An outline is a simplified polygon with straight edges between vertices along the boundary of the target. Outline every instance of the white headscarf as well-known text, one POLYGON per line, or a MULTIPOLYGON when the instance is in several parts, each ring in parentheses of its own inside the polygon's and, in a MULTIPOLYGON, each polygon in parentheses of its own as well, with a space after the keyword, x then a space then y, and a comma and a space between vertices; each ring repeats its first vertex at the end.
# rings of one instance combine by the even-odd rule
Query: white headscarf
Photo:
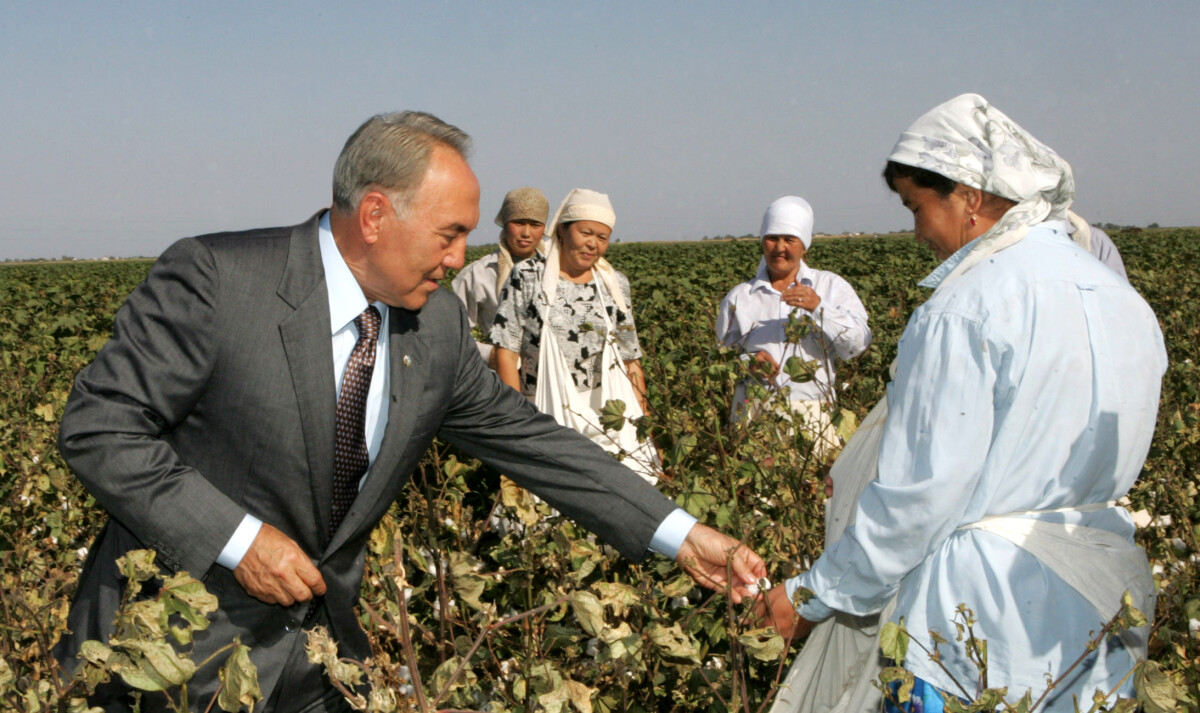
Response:
POLYGON ((935 108, 917 120, 901 136, 889 157, 891 161, 929 170, 968 186, 1015 201, 1016 205, 982 236, 970 253, 942 283, 948 282, 991 254, 1015 244, 1025 236, 1031 227, 1048 219, 1065 220, 1074 196, 1074 180, 1070 166, 1054 152, 977 94, 963 94, 935 108))
POLYGON ((771 203, 764 214, 760 230, 760 239, 768 235, 786 235, 800 238, 806 250, 812 245, 813 212, 809 203, 802 198, 795 196, 784 196, 771 203))
MULTIPOLYGON (((546 264, 543 279, 543 293, 548 302, 552 303, 556 293, 560 270, 559 242, 557 238, 557 226, 581 220, 591 220, 604 224, 611 230, 615 224, 615 213, 608 195, 587 189, 573 189, 563 200, 547 227, 548 248, 546 252, 546 264)), ((607 260, 601 258, 594 264, 594 269, 604 283, 617 308, 622 311, 629 311, 618 283, 615 270, 607 260)))

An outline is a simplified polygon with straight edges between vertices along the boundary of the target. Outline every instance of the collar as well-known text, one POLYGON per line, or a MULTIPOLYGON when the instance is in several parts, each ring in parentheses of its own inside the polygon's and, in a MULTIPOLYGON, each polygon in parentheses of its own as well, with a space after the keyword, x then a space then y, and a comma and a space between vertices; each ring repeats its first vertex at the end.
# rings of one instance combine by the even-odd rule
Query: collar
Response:
POLYGON ((942 263, 932 272, 918 283, 918 286, 936 289, 951 271, 961 263, 971 251, 980 238, 977 238, 964 245, 957 251, 942 263))
MULTIPOLYGON (((329 302, 331 336, 345 328, 367 308, 368 303, 361 289, 338 249, 332 233, 328 210, 320 219, 318 230, 320 252, 325 276, 329 302)), ((385 318, 388 314, 386 305, 376 301, 376 306, 385 318)))
MULTIPOLYGON (((766 263, 764 258, 760 258, 759 265, 755 276, 751 281, 751 289, 770 292, 776 294, 781 293, 773 287, 767 270, 766 263)), ((793 282, 793 284, 798 284, 802 279, 807 278, 812 281, 815 271, 807 265, 806 261, 802 259, 793 282)))

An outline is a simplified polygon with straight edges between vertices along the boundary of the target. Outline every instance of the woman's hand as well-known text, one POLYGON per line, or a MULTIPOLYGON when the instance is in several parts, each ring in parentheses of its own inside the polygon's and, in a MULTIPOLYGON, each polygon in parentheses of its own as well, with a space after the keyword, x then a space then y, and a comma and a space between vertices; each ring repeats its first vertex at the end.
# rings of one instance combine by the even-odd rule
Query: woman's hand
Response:
POLYGON ((755 602, 752 614, 757 626, 772 626, 789 642, 807 637, 815 624, 799 616, 786 591, 786 587, 780 584, 767 592, 755 602))
POLYGON ((753 356, 753 360, 751 364, 751 369, 765 379, 773 379, 779 372, 779 364, 767 351, 759 351, 753 356))
POLYGON ((792 307, 797 307, 810 311, 814 311, 819 306, 821 299, 812 287, 805 285, 792 285, 787 288, 781 293, 782 297, 782 301, 792 307))
POLYGON ((624 362, 628 376, 633 387, 643 414, 648 414, 649 410, 647 395, 647 391, 644 374, 640 365, 640 360, 631 360, 624 362))

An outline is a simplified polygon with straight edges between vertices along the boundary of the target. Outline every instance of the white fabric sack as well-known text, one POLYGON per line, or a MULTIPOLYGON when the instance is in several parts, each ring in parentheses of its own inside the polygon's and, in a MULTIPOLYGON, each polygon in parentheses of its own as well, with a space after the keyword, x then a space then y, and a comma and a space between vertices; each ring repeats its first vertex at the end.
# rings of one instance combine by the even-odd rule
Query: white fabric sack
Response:
MULTIPOLYGON (((619 356, 615 340, 614 326, 602 308, 608 330, 602 353, 602 372, 599 387, 582 393, 576 387, 557 343, 557 337, 547 318, 542 333, 534 404, 540 411, 552 415, 562 425, 580 433, 613 454, 626 454, 622 462, 650 483, 655 484, 661 471, 661 464, 656 450, 649 440, 639 442, 633 421, 643 415, 633 385, 619 356), (599 422, 601 410, 606 402, 615 399, 625 402, 625 423, 619 432, 604 431, 599 422)), ((605 290, 601 282, 595 281, 603 303, 605 290)))
MULTIPOLYGON (((891 602, 882 613, 861 617, 839 613, 815 626, 781 684, 780 691, 771 708, 771 713, 866 713, 879 710, 882 695, 873 685, 884 662, 878 643, 879 621, 885 621, 893 608, 891 602)), ((829 472, 834 484, 834 495, 826 504, 826 547, 839 539, 844 531, 853 521, 859 498, 868 483, 877 477, 879 446, 888 412, 886 395, 876 404, 845 446, 829 472)))

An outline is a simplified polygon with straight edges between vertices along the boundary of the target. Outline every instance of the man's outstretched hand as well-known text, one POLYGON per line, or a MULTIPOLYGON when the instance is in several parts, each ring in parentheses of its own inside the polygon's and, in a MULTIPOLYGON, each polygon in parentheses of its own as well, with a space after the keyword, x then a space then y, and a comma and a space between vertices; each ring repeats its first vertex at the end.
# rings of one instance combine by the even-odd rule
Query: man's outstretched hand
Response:
POLYGON ((290 606, 297 602, 303 602, 324 594, 327 589, 322 576, 309 557, 296 542, 276 528, 264 522, 250 547, 234 571, 235 578, 250 595, 266 603, 290 606))
POLYGON ((728 591, 734 603, 740 603, 744 597, 751 596, 757 591, 757 582, 767 575, 766 565, 759 556, 739 541, 707 526, 698 523, 693 526, 676 556, 676 560, 688 575, 701 585, 719 592, 728 591), (732 569, 732 583, 726 574, 732 569))

